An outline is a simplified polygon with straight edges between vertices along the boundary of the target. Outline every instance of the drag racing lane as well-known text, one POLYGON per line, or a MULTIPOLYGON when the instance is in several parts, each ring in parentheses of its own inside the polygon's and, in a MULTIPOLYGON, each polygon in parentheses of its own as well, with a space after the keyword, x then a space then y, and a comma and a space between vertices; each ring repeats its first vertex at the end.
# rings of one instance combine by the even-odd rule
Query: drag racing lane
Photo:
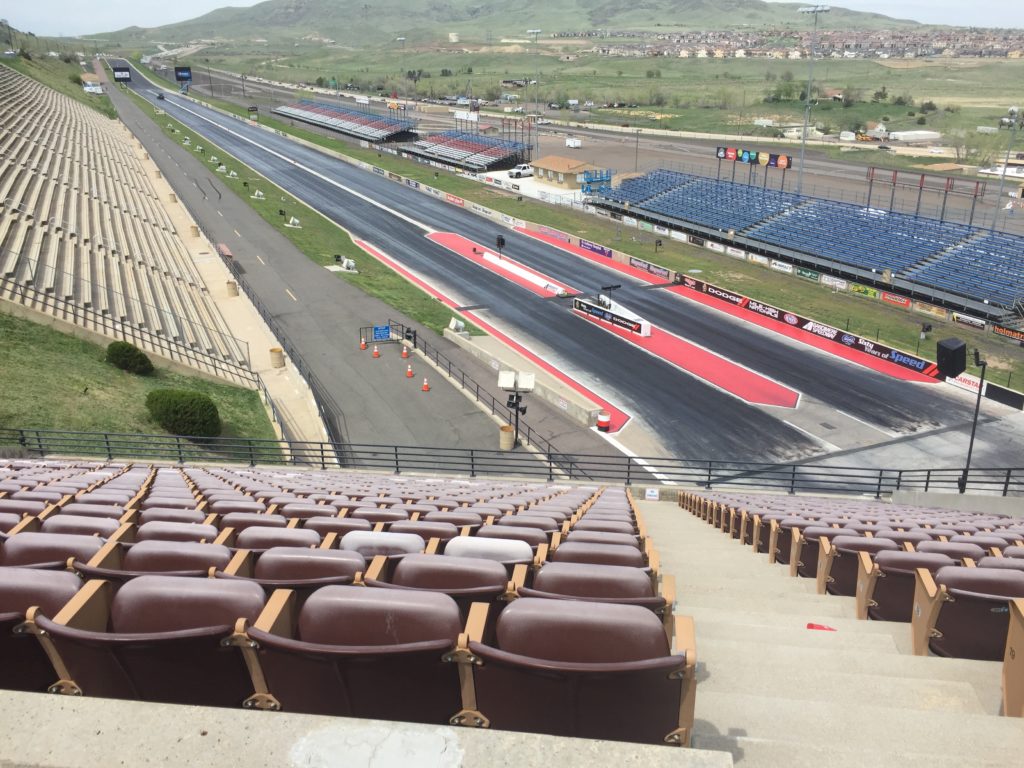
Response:
MULTIPOLYGON (((507 232, 508 250, 524 263, 553 277, 586 289, 607 280, 608 272, 423 194, 382 179, 276 135, 171 96, 159 106, 297 196, 409 267, 461 304, 485 304, 488 321, 524 341, 536 352, 655 428, 671 453, 684 456, 726 456, 773 460, 816 452, 814 442, 767 413, 743 404, 678 372, 675 368, 625 344, 573 316, 560 302, 539 299, 428 241, 417 223, 457 232, 485 244, 491 242, 496 231, 507 232), (386 213, 370 197, 405 214, 386 213), (316 169, 318 176, 296 166, 296 162, 316 169), (269 152, 244 139, 243 135, 273 150, 269 152), (351 188, 352 194, 338 188, 331 180, 351 188)), ((637 290, 635 282, 624 279, 622 301, 668 329, 797 388, 813 387, 822 400, 854 401, 866 420, 875 421, 881 411, 894 428, 910 431, 932 422, 920 407, 920 390, 875 374, 865 378, 861 369, 809 350, 795 348, 767 335, 753 336, 713 311, 648 290, 637 290), (823 361, 837 366, 838 379, 823 383, 819 368, 823 361), (880 383, 897 385, 890 394, 876 390, 880 383), (692 326, 704 334, 695 338, 692 326)))

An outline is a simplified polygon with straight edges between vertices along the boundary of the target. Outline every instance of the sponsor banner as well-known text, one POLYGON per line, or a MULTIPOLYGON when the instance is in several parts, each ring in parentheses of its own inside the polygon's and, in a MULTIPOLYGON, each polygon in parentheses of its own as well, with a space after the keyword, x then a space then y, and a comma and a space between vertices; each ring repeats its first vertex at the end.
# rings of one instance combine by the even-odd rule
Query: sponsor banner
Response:
POLYGON ((986 382, 986 390, 985 394, 987 398, 1019 410, 1024 410, 1024 394, 990 382, 986 382))
POLYGON ((745 260, 747 255, 745 251, 728 245, 725 249, 725 253, 730 256, 737 258, 741 260, 745 260))
POLYGON ((723 244, 711 241, 707 241, 705 245, 706 248, 715 252, 721 253, 725 253, 725 247, 723 244))
POLYGON ((412 179, 405 179, 405 184, 414 189, 420 189, 420 183, 412 179))
POLYGON ((593 316, 617 326, 638 334, 642 333, 642 326, 640 321, 622 316, 600 306, 575 298, 573 301, 573 309, 588 315, 593 316))
POLYGON ((747 259, 751 262, 759 264, 763 266, 769 266, 770 260, 766 257, 761 255, 755 254, 747 254, 747 259))
POLYGON ((460 206, 464 206, 465 202, 462 198, 451 194, 452 193, 445 193, 445 198, 448 203, 454 204, 460 206))
POLYGON ((129 68, 119 67, 112 67, 113 76, 115 81, 122 82, 126 82, 131 81, 131 73, 129 68))
POLYGON ((434 195, 438 197, 442 197, 443 195, 442 191, 436 188, 429 188, 429 192, 434 195))
POLYGON ((1017 341, 1024 345, 1024 332, 1014 329, 1008 328, 998 325, 993 325, 992 327, 995 334, 1017 341))
POLYGON ((958 324, 977 329, 984 330, 986 327, 986 321, 962 313, 952 312, 952 319, 958 324))
POLYGON ((630 266, 646 271, 653 275, 660 277, 667 280, 670 276, 670 271, 664 268, 641 259, 634 257, 630 257, 629 262, 630 266))
POLYGON ((977 394, 981 383, 979 378, 971 374, 966 373, 962 373, 954 378, 950 377, 946 377, 945 381, 950 384, 958 388, 972 393, 977 394))
POLYGON ((539 233, 552 237, 567 243, 571 242, 570 236, 559 230, 542 225, 537 228, 539 233))
POLYGON ((749 300, 747 304, 747 309, 758 314, 777 320, 781 320, 784 312, 778 308, 753 300, 749 300))
POLYGON ((902 296, 885 291, 881 291, 880 297, 884 302, 905 308, 910 308, 912 301, 907 297, 902 296))
POLYGON ((792 275, 794 271, 793 265, 783 262, 778 261, 774 259, 770 261, 770 268, 776 271, 792 275))
POLYGON ((702 247, 704 246, 706 241, 702 238, 698 236, 694 235, 689 235, 689 242, 694 245, 702 247))
POLYGON ((192 82, 192 74, 191 67, 186 66, 184 67, 175 67, 174 70, 175 80, 178 82, 192 82))
POLYGON ((732 292, 709 283, 707 283, 705 292, 708 294, 724 300, 741 307, 745 306, 748 299, 744 296, 732 292))
POLYGON ((844 279, 839 278, 828 275, 822 275, 820 279, 821 283, 829 286, 837 290, 842 290, 844 291, 848 289, 848 282, 844 279))
POLYGON ((879 292, 877 289, 857 283, 851 283, 849 287, 850 292, 860 295, 875 299, 879 298, 879 292))
POLYGON ((605 209, 601 208, 598 208, 594 210, 598 216, 607 218, 610 217, 610 213, 605 209))
POLYGON ((703 281, 681 273, 676 273, 674 282, 701 293, 707 292, 706 291, 708 284, 703 281))
POLYGON ((579 247, 593 253, 610 258, 613 256, 613 250, 605 246, 580 238, 579 241, 579 247))
POLYGON ((797 267, 795 272, 797 276, 806 279, 816 282, 820 280, 821 274, 814 270, 801 267, 797 267))
POLYGON ((635 218, 623 215, 622 218, 622 223, 627 226, 636 227, 638 222, 635 218))
POLYGON ((385 176, 386 174, 385 170, 381 168, 375 166, 371 168, 373 172, 378 175, 385 176))
POLYGON ((654 232, 654 227, 650 222, 644 221, 640 221, 637 227, 643 231, 654 232))
POLYGON ((394 181, 401 182, 403 177, 399 175, 389 171, 387 175, 390 180, 394 181))
POLYGON ((670 232, 669 228, 655 224, 654 227, 654 231, 659 234, 668 235, 670 232))
POLYGON ((501 221, 506 224, 511 225, 514 223, 515 219, 507 214, 501 214, 501 221))
POLYGON ((914 311, 942 319, 947 319, 947 313, 945 309, 922 301, 914 301, 912 307, 914 311))
POLYGON ((477 204, 472 203, 470 207, 475 212, 488 216, 492 216, 493 212, 489 209, 477 204))

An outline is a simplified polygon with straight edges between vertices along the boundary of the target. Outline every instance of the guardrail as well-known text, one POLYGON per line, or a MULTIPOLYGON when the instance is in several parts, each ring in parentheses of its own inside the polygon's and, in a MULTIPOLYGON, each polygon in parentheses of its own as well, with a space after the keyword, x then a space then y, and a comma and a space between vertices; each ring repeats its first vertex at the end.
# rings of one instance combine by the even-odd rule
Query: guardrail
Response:
MULTIPOLYGON (((759 488, 794 493, 870 495, 879 498, 900 490, 958 493, 963 468, 904 469, 837 466, 821 464, 777 464, 676 458, 585 455, 484 449, 265 440, 237 438, 192 438, 163 435, 75 432, 35 429, 0 428, 0 446, 18 446, 25 454, 39 456, 75 456, 176 462, 208 462, 280 465, 301 465, 322 469, 339 468, 395 473, 420 473, 468 476, 515 476, 547 482, 570 481, 652 485, 686 485, 707 488, 759 488)), ((971 469, 965 491, 1011 497, 1024 495, 1024 467, 971 469)))

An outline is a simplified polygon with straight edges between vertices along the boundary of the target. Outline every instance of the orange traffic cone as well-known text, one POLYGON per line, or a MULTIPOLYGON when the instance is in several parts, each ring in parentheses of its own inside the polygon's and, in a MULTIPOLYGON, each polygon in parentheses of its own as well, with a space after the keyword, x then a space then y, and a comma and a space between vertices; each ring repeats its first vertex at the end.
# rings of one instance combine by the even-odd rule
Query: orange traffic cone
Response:
POLYGON ((414 376, 412 368, 410 363, 407 367, 406 377, 411 379, 414 376))
POLYGON ((409 358, 409 354, 408 347, 407 347, 403 345, 402 347, 401 356, 404 360, 409 358))
POLYGON ((374 345, 372 355, 375 358, 380 358, 380 353, 379 349, 377 345, 374 345))
POLYGON ((423 384, 421 390, 421 391, 425 392, 429 392, 430 391, 430 387, 427 379, 426 376, 423 380, 423 384))
POLYGON ((367 345, 365 341, 365 338, 361 337, 360 342, 360 348, 361 350, 365 350, 367 349, 367 345))

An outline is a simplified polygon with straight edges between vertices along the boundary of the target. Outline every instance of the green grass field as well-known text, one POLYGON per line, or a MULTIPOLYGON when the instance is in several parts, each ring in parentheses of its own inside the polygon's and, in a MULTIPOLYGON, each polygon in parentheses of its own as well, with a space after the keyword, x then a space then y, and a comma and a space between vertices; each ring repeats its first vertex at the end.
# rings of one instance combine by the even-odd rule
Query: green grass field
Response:
POLYGON ((226 437, 274 440, 276 436, 257 392, 158 368, 152 376, 141 377, 124 372, 105 362, 105 348, 31 321, 0 313, 0 356, 5 362, 0 368, 0 424, 6 427, 129 433, 166 434, 150 417, 145 405, 146 394, 156 388, 178 388, 195 390, 209 395, 216 404, 224 425, 222 435, 226 437))
MULTIPOLYGON (((31 60, 18 57, 4 59, 0 64, 11 68, 46 85, 51 88, 80 102, 111 118, 116 118, 116 112, 107 94, 89 94, 84 91, 81 85, 71 80, 87 71, 78 64, 76 59, 70 63, 65 62, 58 58, 45 57, 41 54, 35 54, 31 60)), ((92 72, 92 60, 88 59, 87 63, 89 67, 88 72, 92 72)))

